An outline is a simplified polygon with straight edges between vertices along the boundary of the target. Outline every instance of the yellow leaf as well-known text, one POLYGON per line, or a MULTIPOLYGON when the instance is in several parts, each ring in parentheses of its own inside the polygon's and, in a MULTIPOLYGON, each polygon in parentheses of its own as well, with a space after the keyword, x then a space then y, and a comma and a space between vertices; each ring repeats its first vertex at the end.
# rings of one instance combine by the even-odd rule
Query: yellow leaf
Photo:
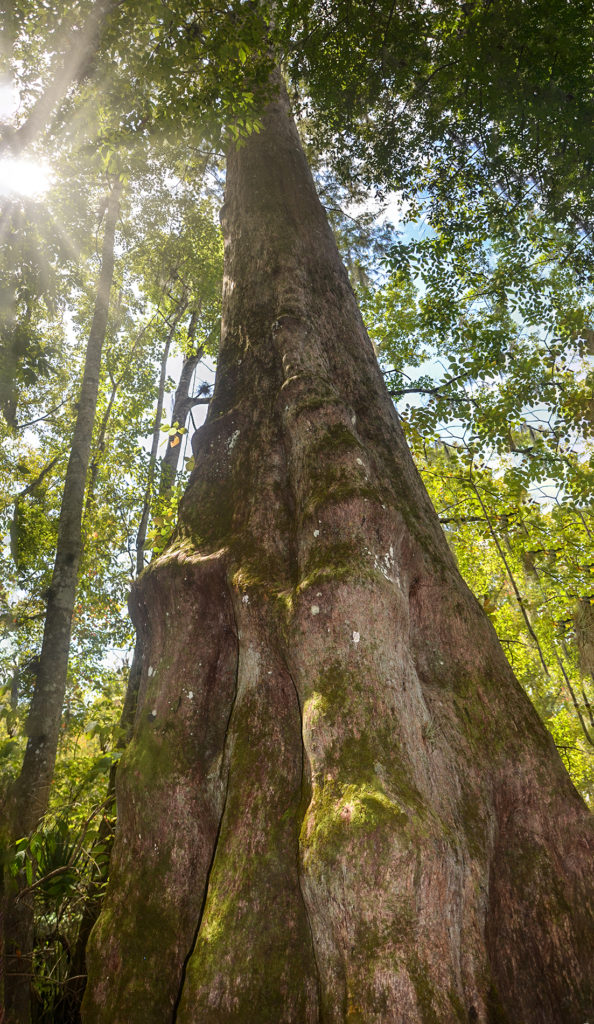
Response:
POLYGON ((170 446, 174 447, 180 443, 180 436, 176 436, 171 439, 170 446))

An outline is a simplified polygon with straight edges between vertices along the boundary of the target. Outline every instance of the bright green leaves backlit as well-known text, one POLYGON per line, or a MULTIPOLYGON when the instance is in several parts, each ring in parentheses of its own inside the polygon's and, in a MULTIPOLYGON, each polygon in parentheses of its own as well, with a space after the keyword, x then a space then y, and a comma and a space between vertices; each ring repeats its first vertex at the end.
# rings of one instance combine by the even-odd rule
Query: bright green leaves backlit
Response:
POLYGON ((571 250, 576 238, 553 227, 533 210, 511 211, 502 200, 498 221, 477 200, 461 210, 467 218, 433 220, 429 215, 430 235, 422 240, 393 246, 388 263, 393 270, 387 285, 374 297, 382 355, 396 370, 417 364, 421 358, 433 358, 432 379, 414 383, 398 372, 390 374, 391 388, 396 399, 416 390, 420 397, 403 413, 414 431, 426 440, 450 427, 450 439, 458 437, 471 452, 484 455, 509 455, 508 473, 526 487, 554 477, 558 485, 581 501, 591 492, 592 387, 594 371, 584 338, 594 319, 594 297, 587 289, 590 274, 585 264, 578 277, 575 266, 579 254, 571 250), (563 260, 569 249, 571 260, 563 260))
POLYGON ((542 504, 493 466, 477 466, 464 450, 434 444, 416 452, 417 461, 447 537, 457 557, 459 569, 493 623, 511 666, 550 730, 575 784, 591 803, 594 799, 594 689, 591 671, 593 643, 591 604, 594 599, 594 515, 591 509, 580 509, 568 502, 542 504))

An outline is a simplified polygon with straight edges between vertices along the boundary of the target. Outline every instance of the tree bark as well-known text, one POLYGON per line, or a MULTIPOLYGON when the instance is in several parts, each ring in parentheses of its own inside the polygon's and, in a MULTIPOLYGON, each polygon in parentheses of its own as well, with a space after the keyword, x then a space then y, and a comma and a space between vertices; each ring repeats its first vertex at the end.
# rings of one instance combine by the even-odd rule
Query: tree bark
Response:
POLYGON ((184 297, 173 316, 166 338, 161 360, 161 364, 151 448, 144 499, 139 526, 136 538, 136 574, 140 575, 144 568, 144 559, 146 539, 151 509, 151 501, 154 489, 154 479, 157 462, 159 442, 161 437, 161 428, 165 389, 167 365, 171 344, 187 303, 184 297))
POLYGON ((84 1024, 219 1024, 254 1021, 260 1024, 422 1024, 475 1021, 485 1024, 583 1024, 592 1012, 592 822, 540 720, 512 674, 488 619, 462 580, 409 452, 312 181, 283 96, 264 113, 264 129, 230 154, 223 224, 226 252, 222 339, 215 391, 205 424, 194 437, 195 465, 172 544, 144 573, 135 590, 136 617, 145 650, 134 734, 117 774, 118 823, 108 893, 89 948, 89 982, 83 1008, 84 1024))
MULTIPOLYGON (((27 743, 21 771, 8 793, 7 836, 9 844, 33 832, 47 808, 57 751, 63 702, 66 685, 72 618, 82 545, 81 521, 98 391, 102 349, 106 331, 114 263, 114 238, 119 209, 121 186, 117 180, 111 188, 107 205, 101 267, 93 316, 87 348, 76 422, 65 480, 59 520, 55 562, 48 598, 42 647, 36 671, 36 681, 26 725, 27 743)), ((20 900, 10 881, 6 880, 5 905, 5 1017, 7 1024, 21 1024, 29 1020, 32 943, 32 907, 25 898, 20 900)))
MULTIPOLYGON (((175 481, 181 448, 181 441, 187 418, 198 398, 190 395, 190 388, 194 371, 203 356, 204 348, 200 347, 193 355, 184 357, 178 385, 176 389, 171 420, 173 424, 178 424, 180 429, 176 434, 169 437, 167 448, 161 462, 161 473, 159 489, 159 493, 162 497, 170 493, 175 481)), ((191 317, 188 332, 188 341, 192 342, 196 332, 197 314, 195 311, 191 317)))

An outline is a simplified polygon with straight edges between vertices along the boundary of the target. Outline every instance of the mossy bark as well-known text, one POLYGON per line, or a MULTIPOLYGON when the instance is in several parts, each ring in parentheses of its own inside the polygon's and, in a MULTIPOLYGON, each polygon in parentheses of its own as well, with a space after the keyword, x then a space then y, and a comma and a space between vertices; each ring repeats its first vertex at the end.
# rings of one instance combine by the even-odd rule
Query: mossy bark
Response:
POLYGON ((90 975, 83 1015, 85 1024, 272 1022, 276 1024, 501 1021, 517 1024, 582 1024, 592 1012, 592 822, 539 719, 511 673, 486 616, 461 580, 403 437, 282 95, 265 112, 265 130, 230 155, 223 223, 226 251, 222 342, 217 381, 206 424, 194 438, 196 466, 181 507, 178 531, 169 549, 146 570, 137 591, 146 649, 135 735, 120 772, 113 876, 89 952, 90 975))

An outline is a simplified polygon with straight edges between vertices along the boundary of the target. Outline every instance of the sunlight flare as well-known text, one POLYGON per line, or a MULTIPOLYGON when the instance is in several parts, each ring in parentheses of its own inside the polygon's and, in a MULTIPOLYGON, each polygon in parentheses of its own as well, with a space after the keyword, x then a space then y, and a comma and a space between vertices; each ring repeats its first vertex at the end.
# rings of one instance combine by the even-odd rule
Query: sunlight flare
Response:
POLYGON ((45 162, 37 160, 18 157, 5 157, 0 160, 0 196, 6 197, 13 196, 21 196, 29 198, 36 198, 44 194, 50 186, 52 181, 51 169, 45 162))

